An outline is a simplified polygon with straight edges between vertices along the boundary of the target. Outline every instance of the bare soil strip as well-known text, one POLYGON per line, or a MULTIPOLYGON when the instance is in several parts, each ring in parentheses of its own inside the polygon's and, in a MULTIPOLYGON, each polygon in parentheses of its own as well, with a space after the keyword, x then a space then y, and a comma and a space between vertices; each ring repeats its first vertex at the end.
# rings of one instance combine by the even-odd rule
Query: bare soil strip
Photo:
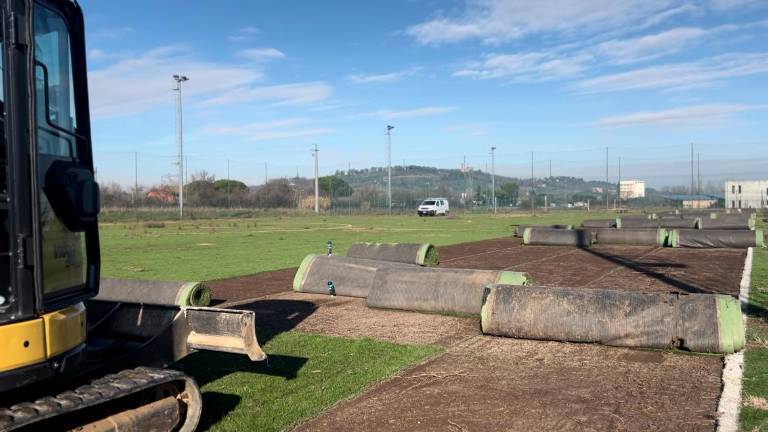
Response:
POLYGON ((298 427, 299 431, 561 431, 639 431, 658 430, 713 431, 722 363, 719 357, 682 355, 668 352, 639 351, 590 345, 532 341, 476 336, 440 357, 412 369, 400 376, 381 384, 298 427))

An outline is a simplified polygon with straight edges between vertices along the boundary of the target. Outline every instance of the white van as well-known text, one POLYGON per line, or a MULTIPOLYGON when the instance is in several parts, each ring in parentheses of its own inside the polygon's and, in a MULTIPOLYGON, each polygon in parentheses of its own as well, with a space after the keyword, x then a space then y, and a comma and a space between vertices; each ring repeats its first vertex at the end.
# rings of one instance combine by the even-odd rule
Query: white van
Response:
POLYGON ((428 215, 431 216, 442 215, 447 216, 449 213, 449 203, 447 199, 443 198, 426 198, 419 206, 417 212, 419 216, 424 216, 428 215))

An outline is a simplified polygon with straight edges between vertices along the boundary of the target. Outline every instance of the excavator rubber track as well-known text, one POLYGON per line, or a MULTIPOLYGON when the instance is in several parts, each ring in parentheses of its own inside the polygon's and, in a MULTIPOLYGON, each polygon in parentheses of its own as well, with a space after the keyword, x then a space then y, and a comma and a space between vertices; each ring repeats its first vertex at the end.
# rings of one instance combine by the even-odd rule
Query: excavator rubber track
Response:
POLYGON ((0 431, 53 430, 104 431, 111 430, 147 430, 145 425, 150 424, 153 430, 193 431, 199 421, 202 403, 199 390, 194 380, 182 373, 174 370, 139 367, 104 376, 78 388, 53 396, 44 397, 33 402, 18 403, 8 408, 0 408, 0 431), (169 393, 169 387, 175 390, 169 393))

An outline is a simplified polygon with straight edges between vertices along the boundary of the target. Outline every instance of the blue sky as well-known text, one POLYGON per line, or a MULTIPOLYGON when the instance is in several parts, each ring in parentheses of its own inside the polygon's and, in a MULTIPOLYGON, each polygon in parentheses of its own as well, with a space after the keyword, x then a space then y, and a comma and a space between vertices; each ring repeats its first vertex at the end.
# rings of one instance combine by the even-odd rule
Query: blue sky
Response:
POLYGON ((609 147, 610 174, 615 180, 622 157, 622 178, 637 177, 657 186, 688 181, 690 142, 700 154, 704 180, 758 177, 768 161, 766 129, 768 109, 768 3, 763 0, 616 0, 325 1, 131 1, 80 0, 86 16, 93 135, 99 180, 132 184, 134 151, 139 153, 140 184, 154 184, 175 171, 175 110, 172 74, 185 73, 185 145, 190 175, 202 169, 224 178, 229 159, 231 176, 251 184, 263 183, 265 162, 270 177, 312 174, 311 143, 319 143, 321 172, 384 164, 385 125, 393 124, 393 162, 458 168, 466 155, 468 165, 485 170, 491 145, 496 147, 497 173, 529 177, 532 151, 536 176, 547 176, 551 159, 554 174, 605 178, 605 147, 609 147))

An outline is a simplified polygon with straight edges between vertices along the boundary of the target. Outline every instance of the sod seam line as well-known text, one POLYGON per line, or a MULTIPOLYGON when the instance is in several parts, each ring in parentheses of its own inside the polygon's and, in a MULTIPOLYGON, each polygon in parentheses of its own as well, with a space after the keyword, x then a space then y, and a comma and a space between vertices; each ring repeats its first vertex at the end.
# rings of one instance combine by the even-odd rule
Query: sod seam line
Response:
MULTIPOLYGON (((722 373, 723 388, 718 405, 718 419, 717 432, 737 432, 739 428, 739 418, 741 402, 742 382, 744 366, 744 350, 725 357, 722 373)), ((753 248, 748 248, 745 260, 744 269, 740 285, 739 299, 741 304, 743 323, 746 327, 747 316, 744 311, 748 306, 752 264, 753 248)))
MULTIPOLYGON (((588 287, 594 283, 602 280, 606 277, 619 271, 623 270, 627 270, 627 266, 619 265, 605 273, 601 275, 584 285, 584 287, 588 287)), ((635 258, 631 258, 632 261, 637 261, 645 258, 653 254, 662 250, 662 247, 654 247, 652 250, 635 258)), ((636 270, 631 269, 629 270, 636 273, 645 274, 636 270)))
POLYGON ((503 248, 491 250, 469 255, 457 257, 446 260, 441 260, 441 263, 446 263, 458 260, 475 257, 477 256, 489 254, 497 252, 506 251, 510 251, 518 248, 516 247, 510 247, 508 248, 503 248))
MULTIPOLYGON (((574 249, 557 255, 553 255, 524 262, 513 265, 502 269, 502 271, 518 271, 514 269, 521 266, 540 262, 561 257, 568 255, 574 254, 580 250, 578 249, 574 249)), ((548 246, 542 246, 545 247, 550 247, 548 246)))

